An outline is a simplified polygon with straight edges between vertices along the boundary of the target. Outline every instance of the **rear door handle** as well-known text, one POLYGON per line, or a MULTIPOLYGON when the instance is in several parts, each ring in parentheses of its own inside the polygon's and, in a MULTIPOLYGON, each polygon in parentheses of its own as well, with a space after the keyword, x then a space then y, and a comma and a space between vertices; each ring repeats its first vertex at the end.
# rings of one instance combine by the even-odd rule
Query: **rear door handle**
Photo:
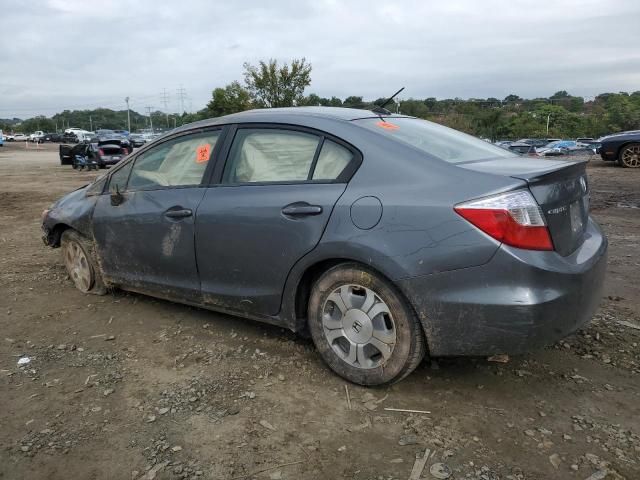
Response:
POLYGON ((305 202, 299 202, 301 203, 296 203, 285 206, 282 210, 282 213, 287 216, 297 217, 300 216, 310 216, 317 215, 321 214, 323 210, 321 206, 315 205, 311 205, 305 202))
POLYGON ((192 215, 192 210, 188 209, 179 209, 171 210, 171 209, 165 212, 165 216, 169 218, 176 219, 184 218, 193 216, 192 215))

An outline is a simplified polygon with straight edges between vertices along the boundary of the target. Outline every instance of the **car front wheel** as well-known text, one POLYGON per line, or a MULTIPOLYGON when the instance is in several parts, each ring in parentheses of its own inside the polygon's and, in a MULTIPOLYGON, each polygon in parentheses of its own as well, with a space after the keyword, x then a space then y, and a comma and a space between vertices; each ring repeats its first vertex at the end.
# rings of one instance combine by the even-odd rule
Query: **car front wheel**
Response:
POLYGON ((106 289, 102 280, 97 262, 93 254, 93 249, 90 242, 76 231, 69 229, 62 232, 61 243, 61 248, 66 269, 70 277, 77 289, 84 293, 89 293, 101 295, 106 293, 106 289))
POLYGON ((371 386, 395 383, 410 374, 419 364, 426 354, 425 338, 419 321, 405 299, 390 282, 379 275, 355 263, 338 265, 326 271, 315 283, 310 296, 308 311, 310 331, 316 347, 327 364, 337 374, 354 383, 371 386))

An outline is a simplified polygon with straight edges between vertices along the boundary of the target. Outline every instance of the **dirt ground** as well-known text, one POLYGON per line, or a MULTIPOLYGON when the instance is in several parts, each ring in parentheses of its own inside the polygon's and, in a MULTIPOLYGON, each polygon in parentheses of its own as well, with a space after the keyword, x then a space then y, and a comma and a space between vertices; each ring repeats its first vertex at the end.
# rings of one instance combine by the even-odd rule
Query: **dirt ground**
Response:
POLYGON ((589 165, 593 214, 610 238, 609 268, 602 305, 588 328, 552 347, 499 364, 476 358, 426 360, 409 378, 389 388, 364 389, 344 382, 325 368, 311 343, 279 328, 123 292, 101 297, 82 295, 66 276, 59 251, 46 248, 40 240, 40 212, 61 195, 92 180, 96 172, 80 173, 59 165, 55 145, 28 151, 23 144, 4 144, 0 156, 0 479, 167 479, 186 478, 241 479, 408 479, 417 456, 430 451, 422 478, 481 479, 640 479, 640 170, 622 169, 593 158, 589 165), (430 411, 426 414, 401 413, 384 410, 388 407, 430 411), (17 365, 23 355, 30 358, 28 365, 17 365))

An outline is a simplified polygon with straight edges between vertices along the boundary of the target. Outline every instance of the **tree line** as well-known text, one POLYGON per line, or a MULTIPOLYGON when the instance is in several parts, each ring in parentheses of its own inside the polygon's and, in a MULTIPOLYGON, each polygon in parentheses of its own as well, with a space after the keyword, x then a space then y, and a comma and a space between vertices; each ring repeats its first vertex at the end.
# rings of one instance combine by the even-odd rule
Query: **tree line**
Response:
MULTIPOLYGON (((385 108, 393 112, 431 120, 468 133, 493 140, 532 137, 576 138, 581 137, 598 137, 609 133, 640 128, 640 91, 631 92, 603 93, 588 100, 561 90, 548 97, 525 99, 513 94, 504 98, 438 99, 431 97, 424 99, 408 98, 390 102, 385 108)), ((194 113, 168 114, 159 111, 151 113, 151 118, 130 110, 132 130, 149 127, 152 119, 155 126, 170 128, 174 126, 251 109, 296 106, 327 106, 371 109, 385 101, 384 97, 373 100, 364 100, 362 96, 349 96, 343 99, 336 97, 322 97, 314 93, 304 94, 311 84, 312 65, 304 58, 281 64, 276 60, 260 61, 256 66, 245 62, 243 81, 234 81, 225 86, 214 89, 210 100, 204 108, 194 113)), ((55 131, 71 126, 95 130, 97 128, 120 129, 127 126, 127 110, 116 111, 104 108, 92 110, 66 110, 51 117, 38 116, 18 123, 0 120, 0 130, 29 133, 36 130, 55 131)))

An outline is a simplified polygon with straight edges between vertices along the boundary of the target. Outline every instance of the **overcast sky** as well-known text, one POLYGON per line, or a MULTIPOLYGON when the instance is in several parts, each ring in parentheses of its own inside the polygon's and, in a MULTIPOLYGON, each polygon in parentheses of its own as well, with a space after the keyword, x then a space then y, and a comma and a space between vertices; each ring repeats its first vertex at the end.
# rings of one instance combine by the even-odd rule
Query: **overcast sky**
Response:
POLYGON ((164 110, 161 94, 166 88, 169 112, 179 110, 178 88, 186 90, 185 109, 194 111, 204 107, 214 88, 242 78, 242 63, 271 58, 286 61, 304 56, 313 66, 311 87, 306 92, 327 96, 363 95, 367 100, 389 95, 404 85, 403 98, 504 97, 512 92, 524 97, 547 96, 560 89, 576 95, 591 96, 601 92, 640 90, 640 0, 553 0, 435 0, 431 1, 361 0, 250 0, 234 1, 196 0, 28 0, 0 0, 0 118, 53 114, 64 109, 103 107, 125 109, 124 96, 130 96, 132 108, 143 113, 146 106, 164 110))

